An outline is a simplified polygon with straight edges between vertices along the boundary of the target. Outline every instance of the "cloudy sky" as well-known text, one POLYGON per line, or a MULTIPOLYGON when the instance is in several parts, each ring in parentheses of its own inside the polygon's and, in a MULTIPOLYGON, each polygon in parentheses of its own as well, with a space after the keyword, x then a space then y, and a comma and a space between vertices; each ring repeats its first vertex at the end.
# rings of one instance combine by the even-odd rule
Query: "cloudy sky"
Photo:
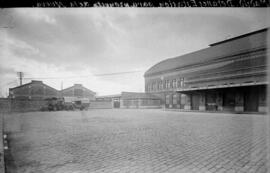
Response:
POLYGON ((260 29, 268 26, 267 19, 269 15, 269 9, 244 8, 240 9, 232 8, 223 9, 191 8, 106 8, 64 9, 52 9, 30 8, 28 9, 0 9, 0 96, 6 96, 8 88, 17 86, 19 82, 16 72, 20 71, 24 72, 23 84, 33 80, 41 80, 45 83, 57 89, 61 89, 61 82, 64 88, 71 86, 75 83, 80 83, 101 95, 116 94, 122 91, 131 91, 144 92, 144 80, 143 75, 146 70, 156 63, 165 59, 181 55, 207 47, 209 44, 260 29), (126 73, 115 75, 99 75, 122 72, 133 72, 134 73, 126 73))

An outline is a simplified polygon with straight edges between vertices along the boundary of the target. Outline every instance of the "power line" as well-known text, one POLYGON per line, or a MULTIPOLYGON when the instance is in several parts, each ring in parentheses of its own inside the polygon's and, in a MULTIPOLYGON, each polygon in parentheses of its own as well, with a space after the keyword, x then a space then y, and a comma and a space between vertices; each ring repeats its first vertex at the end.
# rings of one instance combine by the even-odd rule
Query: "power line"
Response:
POLYGON ((142 72, 142 70, 137 70, 135 71, 130 71, 122 72, 110 73, 98 74, 94 74, 94 76, 104 76, 117 75, 125 74, 132 73, 142 72))
POLYGON ((2 82, 1 85, 3 86, 8 86, 12 84, 16 84, 17 86, 17 80, 13 80, 8 82, 7 82, 3 84, 2 82))
POLYGON ((142 70, 137 70, 133 71, 127 71, 123 72, 107 73, 100 74, 86 75, 74 76, 58 77, 34 77, 30 78, 32 77, 27 77, 23 79, 61 79, 76 78, 85 78, 93 76, 110 76, 119 75, 126 74, 135 73, 142 72, 142 70))

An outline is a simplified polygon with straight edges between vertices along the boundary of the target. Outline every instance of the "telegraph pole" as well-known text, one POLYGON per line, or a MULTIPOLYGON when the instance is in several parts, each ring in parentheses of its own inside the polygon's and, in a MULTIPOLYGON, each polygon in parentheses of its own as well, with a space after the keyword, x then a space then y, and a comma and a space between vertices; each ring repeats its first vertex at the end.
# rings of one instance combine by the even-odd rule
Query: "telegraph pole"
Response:
POLYGON ((63 96, 63 92, 62 94, 63 90, 63 81, 61 81, 61 99, 63 96))
POLYGON ((20 83, 20 87, 22 84, 22 80, 24 76, 24 73, 22 72, 17 72, 17 76, 19 77, 20 83))

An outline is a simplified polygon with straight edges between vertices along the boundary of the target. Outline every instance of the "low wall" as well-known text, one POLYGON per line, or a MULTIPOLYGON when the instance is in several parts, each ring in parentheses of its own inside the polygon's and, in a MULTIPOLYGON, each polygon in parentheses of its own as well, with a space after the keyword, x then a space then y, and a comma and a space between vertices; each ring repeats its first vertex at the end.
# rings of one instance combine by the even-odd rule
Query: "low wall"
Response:
POLYGON ((90 104, 89 108, 92 109, 112 109, 113 108, 112 103, 111 101, 91 101, 90 104))
POLYGON ((46 103, 48 103, 44 100, 22 100, 2 98, 1 100, 0 98, 0 112, 21 112, 34 111, 38 111, 42 108, 40 107, 46 106, 46 103))
POLYGON ((11 100, 10 105, 11 103, 11 111, 19 112, 32 111, 39 111, 42 107, 46 106, 46 104, 47 102, 43 100, 11 100))

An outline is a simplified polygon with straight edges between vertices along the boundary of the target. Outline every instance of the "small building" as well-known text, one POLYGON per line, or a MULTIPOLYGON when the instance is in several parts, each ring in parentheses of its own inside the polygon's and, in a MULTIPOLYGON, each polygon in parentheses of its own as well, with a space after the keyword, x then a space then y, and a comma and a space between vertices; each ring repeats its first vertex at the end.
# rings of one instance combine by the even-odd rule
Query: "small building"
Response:
POLYGON ((73 100, 78 98, 83 99, 81 98, 86 98, 90 100, 91 102, 91 100, 95 100, 96 93, 87 88, 86 88, 81 84, 74 84, 74 86, 61 90, 60 93, 61 97, 65 97, 64 98, 73 100))
POLYGON ((99 102, 111 102, 112 109, 113 108, 120 108, 120 104, 121 94, 116 94, 114 95, 98 96, 96 97, 96 101, 99 102))
POLYGON ((58 97, 59 95, 58 90, 55 89, 43 83, 42 81, 32 80, 31 82, 17 87, 11 88, 9 90, 9 98, 20 100, 26 100, 24 99, 31 100, 43 100, 47 98, 58 97))
POLYGON ((149 93, 129 92, 122 92, 121 94, 111 95, 101 96, 97 96, 95 102, 101 104, 105 104, 105 102, 110 102, 111 106, 111 108, 161 108, 161 104, 160 98, 154 95, 149 93))
POLYGON ((226 40, 212 44, 207 48, 177 57, 167 59, 158 63, 153 66, 144 74, 145 80, 145 92, 159 97, 163 106, 169 109, 180 109, 206 111, 221 111, 244 112, 267 112, 267 87, 268 83, 267 78, 267 53, 268 49, 267 42, 268 28, 259 30, 226 40))
POLYGON ((161 99, 156 96, 150 93, 146 93, 130 92, 123 92, 121 93, 120 106, 122 108, 161 108, 160 100, 161 99))

